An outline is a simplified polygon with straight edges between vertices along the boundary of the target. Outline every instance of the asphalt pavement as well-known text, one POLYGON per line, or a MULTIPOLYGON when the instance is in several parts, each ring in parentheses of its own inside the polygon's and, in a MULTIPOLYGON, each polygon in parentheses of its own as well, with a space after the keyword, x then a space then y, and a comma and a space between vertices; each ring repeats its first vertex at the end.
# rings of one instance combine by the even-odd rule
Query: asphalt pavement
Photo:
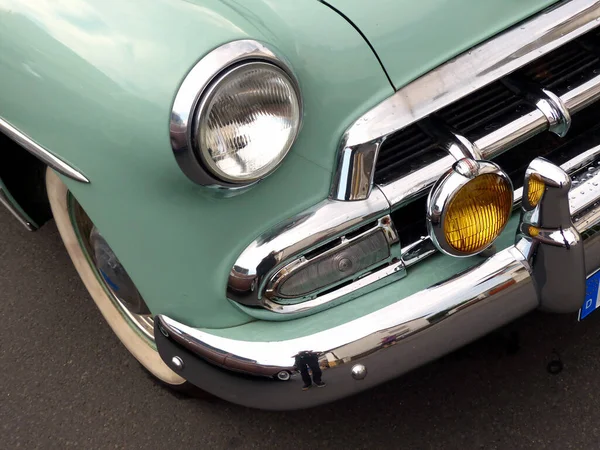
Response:
POLYGON ((163 449, 242 448, 310 449, 323 448, 419 449, 424 448, 464 449, 479 448, 491 449, 536 448, 567 449, 600 448, 600 311, 578 324, 574 315, 562 316, 537 313, 524 317, 506 330, 488 336, 436 362, 365 393, 316 409, 283 413, 252 410, 220 401, 187 398, 163 389, 149 378, 111 332, 81 283, 67 255, 53 221, 34 234, 24 230, 7 212, 0 210, 0 421, 0 449, 26 448, 159 448, 163 449), (562 371, 552 374, 548 366, 559 371, 558 357, 562 360, 562 371), (519 337, 520 347, 515 346, 515 336, 519 337))

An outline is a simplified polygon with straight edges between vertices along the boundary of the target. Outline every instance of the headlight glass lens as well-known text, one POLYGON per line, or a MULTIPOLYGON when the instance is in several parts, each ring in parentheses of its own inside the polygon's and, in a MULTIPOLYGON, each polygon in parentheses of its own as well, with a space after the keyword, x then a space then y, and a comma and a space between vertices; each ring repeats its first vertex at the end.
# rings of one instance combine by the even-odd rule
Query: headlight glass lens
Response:
POLYGON ((449 245, 458 252, 468 254, 476 253, 483 250, 496 239, 510 218, 512 207, 512 188, 507 180, 497 174, 484 174, 474 178, 462 187, 451 200, 447 209, 444 224, 444 234, 449 245))
POLYGON ((202 159, 215 176, 225 181, 236 183, 247 183, 255 181, 267 175, 277 167, 289 150, 297 134, 301 119, 300 99, 294 81, 280 68, 271 64, 262 62, 249 62, 233 68, 216 80, 200 105, 198 121, 198 144, 202 159))

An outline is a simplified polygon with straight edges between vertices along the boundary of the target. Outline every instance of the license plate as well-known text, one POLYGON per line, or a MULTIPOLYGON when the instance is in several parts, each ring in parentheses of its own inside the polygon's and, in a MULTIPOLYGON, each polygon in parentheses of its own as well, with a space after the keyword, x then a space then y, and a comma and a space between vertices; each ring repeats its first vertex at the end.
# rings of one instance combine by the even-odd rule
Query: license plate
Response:
POLYGON ((580 310, 579 315, 579 321, 585 318, 593 312, 597 308, 600 306, 600 301, 598 297, 600 289, 600 270, 589 277, 586 282, 586 292, 584 304, 580 310))

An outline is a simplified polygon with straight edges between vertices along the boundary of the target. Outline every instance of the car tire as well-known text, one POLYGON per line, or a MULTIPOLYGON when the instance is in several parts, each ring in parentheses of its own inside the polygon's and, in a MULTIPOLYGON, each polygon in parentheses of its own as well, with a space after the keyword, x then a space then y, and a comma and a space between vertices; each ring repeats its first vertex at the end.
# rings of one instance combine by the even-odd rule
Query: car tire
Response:
POLYGON ((172 371, 162 360, 158 352, 149 339, 141 335, 131 324, 107 291, 79 238, 75 229, 71 215, 69 200, 70 194, 67 187, 53 170, 48 169, 46 175, 46 185, 49 201, 58 230, 69 255, 82 281, 108 324, 121 342, 143 367, 150 374, 161 384, 177 391, 196 396, 204 396, 203 392, 172 371))

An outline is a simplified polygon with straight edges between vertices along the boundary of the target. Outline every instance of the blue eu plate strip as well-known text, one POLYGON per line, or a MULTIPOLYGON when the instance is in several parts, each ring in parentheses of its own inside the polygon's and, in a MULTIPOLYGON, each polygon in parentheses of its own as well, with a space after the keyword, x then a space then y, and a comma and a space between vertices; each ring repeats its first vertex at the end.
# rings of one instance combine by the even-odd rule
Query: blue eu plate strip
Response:
POLYGON ((586 294, 584 303, 579 313, 579 321, 585 318, 593 312, 600 305, 598 299, 600 284, 600 271, 597 271, 591 276, 587 279, 586 284, 586 294))

